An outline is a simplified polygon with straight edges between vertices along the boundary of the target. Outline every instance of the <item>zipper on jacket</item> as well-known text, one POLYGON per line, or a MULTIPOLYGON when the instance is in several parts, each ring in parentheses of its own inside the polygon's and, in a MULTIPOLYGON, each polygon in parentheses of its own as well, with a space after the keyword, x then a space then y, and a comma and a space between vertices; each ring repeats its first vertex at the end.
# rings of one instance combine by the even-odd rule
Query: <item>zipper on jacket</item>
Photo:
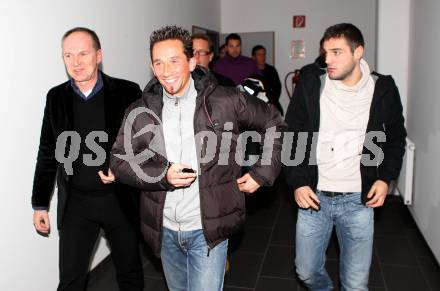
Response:
MULTIPOLYGON (((180 101, 177 96, 174 105, 178 107, 179 113, 179 128, 180 144, 181 148, 180 152, 179 163, 182 163, 183 147, 182 128, 182 115, 180 103, 180 101)), ((182 187, 181 192, 182 190, 182 197, 180 201, 176 203, 175 212, 175 220, 178 225, 178 228, 180 232, 181 230, 181 225, 177 218, 177 210, 178 206, 183 199, 185 194, 184 191, 185 191, 182 187)))
MULTIPOLYGON (((215 127, 211 117, 208 110, 207 102, 207 98, 212 92, 214 88, 214 84, 210 84, 207 89, 202 92, 203 100, 203 104, 202 104, 206 117, 211 125, 215 132, 215 127)), ((202 194, 200 188, 200 183, 199 186, 199 192, 200 214, 202 227, 202 231, 204 235, 208 248, 207 256, 209 257, 210 252, 211 248, 209 245, 209 240, 207 234, 207 232, 204 220, 204 213, 202 199, 203 201, 202 194)), ((194 126, 195 134, 199 129, 197 125, 195 117, 194 118, 194 126)), ((197 116, 197 112, 195 112, 194 116, 197 116)), ((202 147, 203 145, 203 140, 202 142, 202 147)))

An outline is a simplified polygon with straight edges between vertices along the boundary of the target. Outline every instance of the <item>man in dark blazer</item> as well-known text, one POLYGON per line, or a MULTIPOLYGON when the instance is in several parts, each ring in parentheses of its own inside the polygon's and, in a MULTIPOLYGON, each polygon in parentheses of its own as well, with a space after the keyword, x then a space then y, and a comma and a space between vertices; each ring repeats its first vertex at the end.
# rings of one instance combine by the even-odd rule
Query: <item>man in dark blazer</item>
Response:
POLYGON ((115 264, 118 284, 121 290, 143 290, 143 275, 138 246, 138 234, 136 225, 137 215, 133 190, 114 182, 114 177, 108 166, 108 155, 117 134, 126 107, 139 97, 141 93, 139 86, 135 83, 107 76, 99 70, 102 54, 99 39, 95 32, 89 29, 79 27, 67 31, 62 38, 62 50, 65 67, 71 79, 51 89, 47 95, 32 193, 33 221, 37 232, 47 235, 51 232, 48 212, 56 178, 58 193, 57 224, 59 232, 59 280, 58 290, 84 290, 92 253, 101 228, 103 229, 111 249, 112 258, 115 264))

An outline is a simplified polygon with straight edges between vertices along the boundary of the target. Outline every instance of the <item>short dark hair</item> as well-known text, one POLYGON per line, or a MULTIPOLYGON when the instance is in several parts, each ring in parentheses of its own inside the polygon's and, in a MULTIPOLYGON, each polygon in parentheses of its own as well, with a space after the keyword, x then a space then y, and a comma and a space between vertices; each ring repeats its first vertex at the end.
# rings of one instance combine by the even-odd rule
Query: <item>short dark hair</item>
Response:
POLYGON ((70 35, 76 32, 83 32, 88 34, 92 39, 93 43, 93 47, 97 50, 101 49, 101 46, 100 41, 96 33, 92 30, 88 28, 84 27, 75 27, 65 32, 62 38, 62 44, 66 38, 70 35))
POLYGON ((256 56, 255 55, 258 50, 264 49, 266 51, 265 47, 262 45, 255 45, 252 49, 252 56, 256 56))
POLYGON ((352 53, 359 46, 365 47, 365 45, 363 36, 361 32, 357 27, 350 23, 341 23, 328 27, 325 32, 321 41, 323 42, 328 40, 332 38, 341 38, 341 37, 345 38, 348 44, 351 48, 352 53))
POLYGON ((184 55, 185 54, 189 60, 193 55, 192 43, 191 34, 186 29, 174 25, 172 26, 165 26, 157 30, 153 31, 150 37, 150 57, 152 60, 152 53, 154 45, 159 42, 167 40, 179 40, 182 42, 184 55))
POLYGON ((225 44, 228 45, 229 40, 238 40, 240 43, 241 45, 241 37, 236 33, 232 33, 228 35, 225 39, 225 44))
POLYGON ((207 41, 209 46, 209 53, 213 52, 214 49, 212 40, 210 38, 207 34, 201 33, 195 33, 197 34, 193 34, 191 37, 192 40, 197 39, 201 39, 207 41))

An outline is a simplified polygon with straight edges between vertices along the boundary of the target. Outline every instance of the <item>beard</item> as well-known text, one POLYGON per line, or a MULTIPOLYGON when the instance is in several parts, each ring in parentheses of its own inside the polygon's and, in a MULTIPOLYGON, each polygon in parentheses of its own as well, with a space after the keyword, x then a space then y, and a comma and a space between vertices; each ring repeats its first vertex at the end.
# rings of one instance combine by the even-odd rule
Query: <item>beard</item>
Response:
POLYGON ((183 95, 185 86, 188 83, 183 80, 179 79, 178 81, 171 84, 165 82, 161 82, 162 85, 165 90, 170 96, 173 96, 178 95, 180 98, 180 95, 183 95))
POLYGON ((168 85, 164 85, 164 88, 166 92, 170 95, 174 95, 176 92, 175 85, 170 85, 166 84, 168 85))
POLYGON ((329 73, 329 77, 331 80, 335 80, 342 81, 346 79, 346 78, 352 74, 356 66, 354 63, 350 66, 351 67, 346 68, 340 73, 339 74, 331 75, 329 73))

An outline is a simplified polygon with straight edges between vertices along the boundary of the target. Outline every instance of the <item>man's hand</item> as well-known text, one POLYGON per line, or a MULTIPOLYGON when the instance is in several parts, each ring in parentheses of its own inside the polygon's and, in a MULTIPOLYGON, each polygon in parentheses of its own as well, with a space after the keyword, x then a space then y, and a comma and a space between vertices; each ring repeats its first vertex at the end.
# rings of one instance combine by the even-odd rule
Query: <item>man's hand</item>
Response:
POLYGON ((250 193, 254 193, 260 186, 251 176, 249 173, 246 173, 246 174, 239 178, 237 181, 239 189, 241 192, 250 193))
POLYGON ((377 180, 372 186, 368 194, 367 193, 367 198, 369 199, 366 205, 373 208, 379 207, 383 205, 387 195, 388 191, 388 186, 386 182, 379 180, 377 180))
POLYGON ((189 165, 174 163, 169 168, 166 175, 166 178, 169 184, 173 185, 175 187, 186 187, 191 185, 195 180, 197 176, 197 173, 183 173, 182 170, 184 168, 191 168, 191 166, 189 165))
POLYGON ((49 234, 50 228, 50 224, 48 212, 47 210, 35 210, 33 216, 33 223, 37 231, 44 234, 49 234))
POLYGON ((98 172, 99 176, 104 184, 109 184, 114 182, 115 181, 115 177, 113 173, 109 167, 108 171, 108 175, 106 176, 103 172, 102 170, 98 172))
POLYGON ((319 203, 320 205, 320 201, 318 197, 309 186, 304 186, 297 188, 294 192, 295 200, 299 207, 302 208, 307 209, 311 207, 316 210, 320 209, 319 203))

